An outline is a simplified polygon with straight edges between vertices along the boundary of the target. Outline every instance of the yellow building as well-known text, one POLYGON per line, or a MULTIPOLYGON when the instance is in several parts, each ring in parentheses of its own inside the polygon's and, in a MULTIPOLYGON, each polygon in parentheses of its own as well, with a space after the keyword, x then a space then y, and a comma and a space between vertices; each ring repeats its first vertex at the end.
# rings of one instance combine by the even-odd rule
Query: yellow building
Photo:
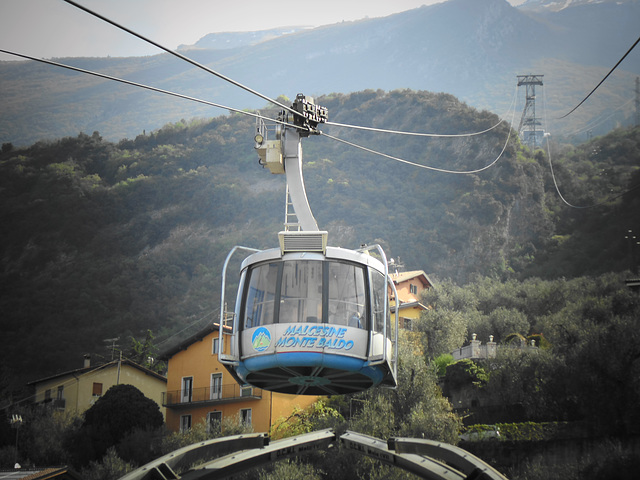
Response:
POLYGON ((394 314, 398 303, 399 327, 402 329, 411 330, 413 321, 419 318, 422 311, 426 310, 428 307, 421 303, 420 298, 423 291, 433 286, 433 284, 424 271, 420 270, 415 271, 390 273, 390 277, 395 284, 398 298, 394 298, 392 292, 390 292, 390 305, 392 314, 394 314))
POLYGON ((167 378, 127 359, 115 360, 104 364, 92 366, 86 356, 83 368, 77 369, 34 381, 28 384, 35 387, 35 403, 50 406, 56 410, 68 413, 82 414, 86 410, 112 386, 119 384, 127 384, 135 386, 148 398, 156 402, 164 416, 166 411, 162 406, 162 396, 166 389, 167 378))
MULTIPOLYGON (((240 386, 223 365, 218 361, 219 337, 219 324, 211 324, 186 341, 164 353, 162 357, 168 364, 167 389, 162 402, 166 409, 166 423, 169 430, 176 431, 184 431, 205 420, 211 428, 216 428, 224 418, 238 418, 251 426, 255 432, 269 432, 271 426, 275 425, 280 418, 289 416, 295 407, 305 409, 320 397, 315 396, 291 395, 276 393, 248 386, 240 386)), ((229 337, 224 335, 225 351, 229 352, 229 337)))

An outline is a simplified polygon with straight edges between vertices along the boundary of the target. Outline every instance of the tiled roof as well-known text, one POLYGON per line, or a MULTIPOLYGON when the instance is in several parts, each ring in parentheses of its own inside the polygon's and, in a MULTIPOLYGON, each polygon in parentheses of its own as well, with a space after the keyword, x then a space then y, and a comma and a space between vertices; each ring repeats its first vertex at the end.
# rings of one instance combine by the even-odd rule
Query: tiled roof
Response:
POLYGON ((48 468, 34 469, 17 469, 4 471, 0 471, 0 480, 46 480, 50 479, 65 480, 80 480, 81 477, 66 467, 52 467, 48 468))
MULTIPOLYGON (((219 330, 219 323, 211 323, 193 335, 182 342, 168 349, 161 354, 159 358, 163 360, 168 360, 174 355, 181 351, 185 350, 191 345, 196 342, 201 340, 208 335, 213 332, 219 330)), ((230 331, 230 327, 224 326, 224 329, 230 331)))
MULTIPOLYGON (((113 360, 113 361, 106 363, 94 365, 64 372, 29 382, 27 385, 32 385, 62 377, 72 375, 82 375, 100 369, 117 367, 119 360, 113 360)), ((150 375, 162 380, 166 381, 166 377, 128 359, 125 358, 121 360, 121 364, 131 366, 139 370, 148 375, 150 375)))
POLYGON ((422 277, 423 281, 424 282, 429 285, 433 285, 433 284, 427 275, 423 270, 416 270, 414 271, 400 272, 390 273, 391 279, 396 283, 400 283, 418 277, 422 277))

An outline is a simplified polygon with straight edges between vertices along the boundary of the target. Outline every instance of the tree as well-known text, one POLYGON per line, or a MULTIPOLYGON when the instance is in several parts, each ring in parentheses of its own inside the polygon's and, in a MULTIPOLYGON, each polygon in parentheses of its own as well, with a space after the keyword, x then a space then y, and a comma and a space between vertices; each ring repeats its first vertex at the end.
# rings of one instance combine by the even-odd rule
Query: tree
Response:
MULTIPOLYGON (((100 459, 105 455, 110 447, 118 447, 125 438, 134 432, 141 430, 151 431, 162 426, 164 422, 158 404, 146 397, 142 392, 132 385, 114 385, 96 403, 85 412, 84 419, 78 432, 69 440, 68 449, 75 454, 75 464, 81 466, 100 459)), ((152 450, 155 446, 148 442, 147 447, 152 450)))
POLYGON ((437 376, 433 369, 428 367, 421 355, 417 354, 406 338, 399 342, 398 387, 394 390, 379 388, 364 392, 360 395, 364 401, 362 410, 350 420, 349 429, 384 439, 396 435, 425 438, 456 444, 461 424, 460 418, 452 412, 451 404, 443 396, 437 382, 437 376))
POLYGON ((450 354, 446 353, 438 356, 431 362, 434 367, 439 378, 445 376, 447 367, 454 362, 454 357, 450 354))
POLYGON ((261 480, 269 480, 290 479, 294 478, 310 480, 323 480, 323 472, 318 470, 311 465, 295 459, 293 460, 287 459, 276 463, 269 469, 265 468, 260 471, 258 479, 261 480))
POLYGON ((110 480, 119 478, 133 469, 132 465, 128 464, 119 457, 114 447, 110 447, 100 461, 91 461, 88 467, 82 470, 82 478, 86 480, 110 480))
POLYGON ((154 342, 155 337, 152 331, 148 328, 144 340, 139 340, 131 336, 131 344, 130 351, 126 356, 136 363, 157 372, 162 371, 165 367, 165 362, 156 362, 155 358, 157 357, 158 349, 154 342))
POLYGON ((447 354, 458 348, 463 344, 467 331, 465 317, 461 312, 452 310, 445 308, 430 309, 422 312, 417 322, 415 322, 415 329, 425 334, 424 342, 426 346, 426 354, 427 358, 432 359, 442 354, 447 354))
POLYGON ((104 435, 108 435, 113 439, 114 443, 120 440, 128 433, 136 428, 159 427, 163 425, 163 418, 157 403, 145 396, 142 392, 132 385, 121 384, 112 387, 90 408, 85 412, 84 426, 92 426, 100 429, 104 435))
POLYGON ((640 431, 640 336, 637 325, 638 312, 633 316, 612 319, 608 324, 592 328, 584 334, 583 344, 568 355, 566 375, 568 385, 580 400, 578 406, 579 413, 590 422, 595 431, 602 434, 627 435, 637 435, 640 431))
POLYGON ((510 309, 502 307, 498 307, 488 315, 492 330, 491 335, 495 335, 496 341, 500 341, 510 334, 516 332, 526 336, 529 332, 530 326, 525 314, 516 309, 510 309))
POLYGON ((206 419, 204 419, 183 432, 173 432, 163 437, 161 447, 161 455, 168 454, 180 448, 211 439, 248 433, 252 433, 253 429, 250 425, 246 425, 239 416, 228 416, 222 419, 219 429, 212 429, 206 419))
POLYGON ((295 407, 289 417, 277 419, 270 433, 271 439, 276 439, 299 435, 321 429, 330 428, 337 430, 336 426, 345 421, 336 408, 329 406, 327 400, 320 399, 304 410, 295 407))
POLYGON ((27 458, 37 465, 47 465, 59 464, 66 461, 69 456, 63 446, 64 437, 74 431, 74 425, 77 415, 57 411, 39 406, 31 406, 24 409, 22 414, 24 421, 20 429, 20 443, 19 450, 23 458, 27 458))

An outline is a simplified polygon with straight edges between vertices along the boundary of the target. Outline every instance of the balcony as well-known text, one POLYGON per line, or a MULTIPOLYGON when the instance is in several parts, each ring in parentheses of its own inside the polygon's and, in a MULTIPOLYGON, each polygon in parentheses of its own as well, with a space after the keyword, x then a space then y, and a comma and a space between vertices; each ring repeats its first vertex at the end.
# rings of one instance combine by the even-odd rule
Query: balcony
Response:
POLYGON ((41 402, 35 401, 46 407, 51 408, 58 410, 64 410, 66 405, 66 399, 62 398, 58 398, 54 399, 50 397, 47 397, 40 401, 41 402))
POLYGON ((189 407, 196 405, 208 405, 219 404, 252 400, 258 400, 262 398, 262 390, 254 387, 246 386, 242 387, 237 384, 223 385, 220 390, 212 387, 193 388, 190 394, 180 390, 163 392, 162 397, 162 402, 163 406, 172 408, 189 407))
POLYGON ((515 345, 511 344, 505 345, 498 345, 493 340, 493 335, 490 336, 490 341, 483 345, 481 343, 477 338, 475 334, 473 334, 470 344, 455 350, 451 354, 455 362, 462 359, 486 359, 495 358, 498 350, 503 350, 507 349, 525 351, 538 351, 538 348, 533 340, 528 344, 523 341, 520 345, 515 345))

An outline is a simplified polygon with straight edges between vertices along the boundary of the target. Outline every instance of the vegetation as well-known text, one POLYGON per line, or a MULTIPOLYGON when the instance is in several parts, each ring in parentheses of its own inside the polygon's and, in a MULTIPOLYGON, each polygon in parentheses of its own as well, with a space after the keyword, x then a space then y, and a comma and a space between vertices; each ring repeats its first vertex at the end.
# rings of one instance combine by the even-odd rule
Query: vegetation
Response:
POLYGON ((167 431, 157 404, 131 385, 118 385, 110 388, 93 406, 80 416, 69 416, 40 406, 24 405, 20 410, 23 420, 17 440, 14 431, 10 438, 4 439, 0 448, 0 468, 12 468, 16 460, 25 468, 36 466, 68 464, 81 473, 82 478, 94 480, 113 480, 138 467, 179 448, 209 439, 251 432, 251 428, 244 425, 239 418, 225 418, 218 430, 211 430, 204 421, 193 426, 189 431, 180 433, 167 431))
POLYGON ((157 431, 164 423, 163 417, 156 402, 148 398, 134 386, 121 384, 112 387, 93 405, 85 412, 77 431, 69 435, 65 446, 72 458, 73 465, 85 466, 90 462, 95 462, 107 455, 110 448, 115 448, 118 455, 126 461, 136 460, 141 463, 145 463, 156 457, 158 453, 151 439, 157 435, 157 431))
MULTIPOLYGON (((539 421, 583 420, 588 422, 592 433, 600 435, 623 434, 630 435, 640 433, 637 428, 640 411, 640 387, 635 380, 640 370, 640 341, 637 330, 637 319, 640 314, 640 297, 624 285, 625 274, 608 274, 597 277, 551 280, 530 279, 500 282, 490 278, 477 278, 473 284, 460 287, 450 282, 444 282, 428 292, 424 297, 433 300, 434 308, 423 313, 417 328, 435 318, 440 322, 449 322, 448 317, 438 313, 439 308, 447 311, 455 305, 455 314, 462 317, 460 331, 454 334, 470 339, 473 333, 486 344, 491 334, 501 348, 494 359, 482 360, 463 360, 447 365, 444 378, 445 392, 463 385, 474 386, 476 397, 493 404, 519 406, 521 418, 539 421), (533 337, 541 348, 524 353, 509 342, 514 332, 528 344, 533 337)), ((422 342, 428 343, 430 338, 426 334, 422 342)))
MULTIPOLYGON (((353 248, 363 243, 381 243, 389 257, 401 257, 407 267, 426 269, 437 285, 421 300, 430 307, 415 324, 414 343, 404 338, 400 352, 400 387, 397 391, 375 390, 351 397, 335 398, 279 422, 273 436, 284 436, 317 428, 351 429, 382 438, 395 435, 416 436, 456 443, 463 420, 440 391, 440 385, 467 384, 479 398, 516 406, 523 422, 587 421, 593 435, 637 435, 640 422, 640 340, 636 327, 640 298, 624 286, 624 279, 637 272, 640 252, 628 232, 638 232, 640 129, 617 130, 578 146, 554 144, 554 170, 563 195, 575 205, 602 204, 591 209, 566 208, 555 192, 545 152, 528 150, 512 138, 497 166, 480 173, 456 176, 424 171, 349 148, 324 136, 305 139, 305 175, 310 202, 321 227, 330 231, 330 244, 353 248), (505 351, 490 361, 453 363, 450 353, 470 339, 473 332, 485 343, 491 334, 499 345, 533 339, 540 348, 535 355, 505 351)), ((284 179, 257 168, 251 140, 253 122, 240 114, 208 121, 178 122, 153 132, 115 143, 104 141, 98 132, 17 148, 5 142, 0 151, 0 219, 7 228, 0 229, 0 306, 5 344, 0 355, 0 394, 3 399, 28 397, 20 388, 26 381, 78 367, 85 352, 97 360, 106 355, 105 338, 133 339, 130 354, 143 363, 160 351, 192 333, 219 313, 220 270, 226 254, 236 243, 257 248, 273 247, 283 218, 284 179)), ((494 114, 474 110, 449 95, 405 90, 389 92, 369 90, 348 95, 334 94, 317 99, 338 123, 357 123, 362 117, 383 128, 459 133, 486 129, 499 121, 494 114)), ((423 164, 457 170, 479 169, 497 157, 508 134, 503 125, 476 139, 413 139, 326 128, 332 135, 423 164)), ((55 458, 73 460, 59 448, 82 430, 83 419, 50 419, 28 410, 17 450, 33 463, 55 458), (59 440, 45 447, 37 442, 36 425, 59 440)), ((127 441, 119 434, 87 458, 114 471, 130 466, 145 455, 136 446, 145 443, 162 452, 162 442, 149 441, 152 432, 138 431, 127 441)), ((354 464, 348 456, 329 459, 319 454, 305 476, 334 475, 335 465, 354 464)), ((16 432, 2 425, 0 459, 11 459, 16 432)), ((363 459, 352 466, 359 476, 374 478, 390 473, 363 459)), ((166 449, 191 440, 166 437, 166 449)), ((283 471, 305 467, 289 461, 283 471)), ((229 299, 236 286, 233 279, 228 284, 229 299)))
MULTIPOLYGON (((402 338, 399 355, 398 376, 398 388, 394 390, 379 388, 348 396, 338 396, 319 401, 306 411, 296 411, 288 418, 279 420, 271 433, 274 438, 284 438, 330 427, 339 434, 349 430, 384 439, 396 436, 425 438, 456 444, 461 426, 461 418, 452 412, 451 405, 443 396, 437 384, 437 375, 426 364, 423 357, 416 355, 407 338, 402 338)), ((291 474, 286 478, 302 478, 309 471, 318 478, 344 479, 361 478, 416 478, 411 474, 384 466, 366 457, 354 456, 353 452, 344 450, 339 444, 329 452, 322 452, 309 456, 302 465, 298 462, 289 462, 273 467, 265 468, 260 478, 277 478, 268 476, 282 471, 299 473, 291 474)))
MULTIPOLYGON (((207 121, 180 122, 117 144, 105 141, 96 132, 20 148, 4 145, 0 154, 0 217, 7 228, 0 230, 0 281, 7 344, 0 356, 15 378, 31 380, 77 366, 85 352, 97 359, 106 354, 104 338, 144 338, 151 329, 164 349, 167 337, 192 325, 196 329, 219 308, 220 267, 227 252, 235 243, 260 248, 273 246, 282 221, 284 179, 257 168, 251 140, 252 120, 239 114, 207 121)), ((640 252, 623 237, 628 230, 640 230, 634 213, 640 200, 637 188, 609 204, 586 210, 563 208, 552 186, 543 152, 533 154, 512 140, 496 167, 474 175, 452 175, 430 172, 376 157, 320 136, 305 140, 305 175, 311 204, 320 226, 330 231, 330 243, 353 248, 363 243, 382 243, 389 256, 401 257, 406 264, 425 269, 437 279, 451 278, 459 284, 470 283, 478 273, 498 281, 535 276, 548 279, 622 271, 638 264, 640 252)), ((408 91, 367 91, 346 95, 333 94, 316 100, 327 107, 336 121, 349 123, 366 117, 376 126, 456 133, 481 130, 498 122, 496 115, 473 110, 450 95, 408 91)), ((555 159, 559 183, 567 196, 582 192, 573 202, 598 202, 634 183, 640 130, 617 131, 579 147, 559 146, 562 155, 555 159), (590 188, 576 183, 577 171, 590 188)), ((463 170, 484 166, 497 156, 508 133, 502 125, 485 135, 468 139, 415 139, 326 128, 329 134, 428 165, 463 170)), ((444 329, 431 334, 430 352, 461 342, 444 329)), ((507 311, 494 311, 494 324, 510 334, 507 311)), ((438 310, 455 322, 456 314, 438 310)))

